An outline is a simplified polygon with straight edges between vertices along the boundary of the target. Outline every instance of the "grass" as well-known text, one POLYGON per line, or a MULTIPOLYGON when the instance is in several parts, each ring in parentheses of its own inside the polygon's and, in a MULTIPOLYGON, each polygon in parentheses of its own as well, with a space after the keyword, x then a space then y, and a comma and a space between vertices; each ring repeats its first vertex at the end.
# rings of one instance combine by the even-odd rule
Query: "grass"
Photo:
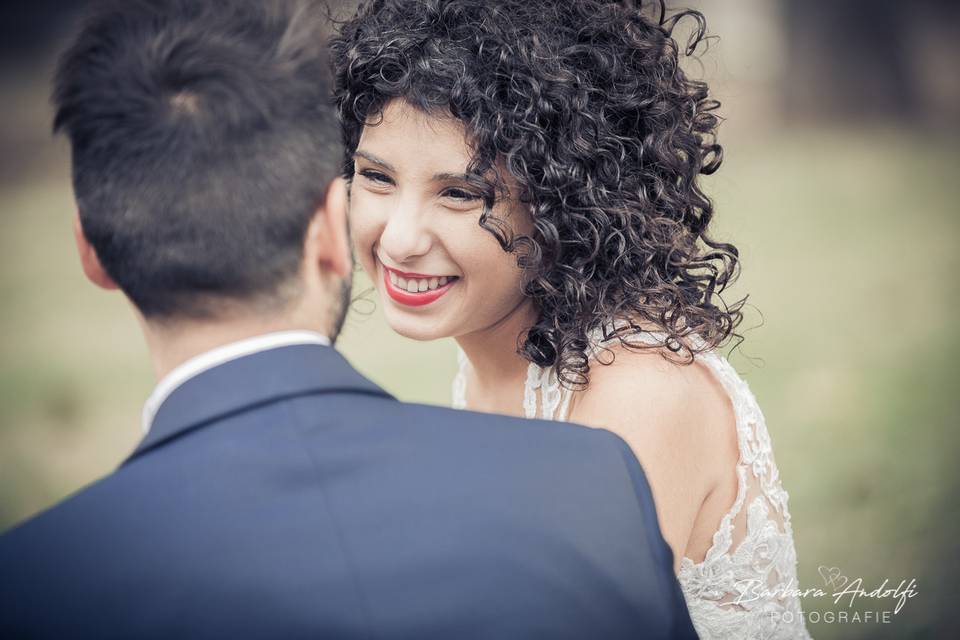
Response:
MULTIPOLYGON (((892 131, 857 132, 811 130, 728 142, 726 165, 707 185, 718 205, 718 236, 734 241, 742 251, 744 273, 730 298, 751 294, 745 344, 729 356, 757 395, 768 422, 784 484, 790 493, 802 586, 821 586, 818 566, 838 567, 870 586, 886 578, 918 577, 919 593, 890 624, 809 624, 817 638, 937 637, 951 626, 947 619, 960 519, 956 504, 959 399, 956 392, 958 268, 956 204, 960 186, 954 176, 956 140, 923 139, 892 131)), ((0 260, 0 529, 15 523, 112 470, 137 443, 140 406, 153 384, 139 332, 123 301, 86 285, 74 256, 69 221, 72 210, 66 165, 58 164, 41 177, 0 189, 0 260)), ((392 335, 368 299, 354 305, 340 347, 361 371, 402 399, 446 405, 455 364, 452 342, 417 343, 392 335)), ((830 599, 806 598, 807 611, 840 610, 830 599)), ((878 603, 859 601, 854 608, 863 611, 878 603)))

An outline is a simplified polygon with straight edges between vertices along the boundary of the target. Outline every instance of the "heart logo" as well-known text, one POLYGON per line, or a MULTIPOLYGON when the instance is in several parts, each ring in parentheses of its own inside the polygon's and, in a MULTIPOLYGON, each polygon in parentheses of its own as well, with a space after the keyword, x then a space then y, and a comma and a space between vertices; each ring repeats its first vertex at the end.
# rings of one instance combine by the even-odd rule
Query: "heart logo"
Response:
POLYGON ((849 581, 849 578, 843 575, 839 567, 829 567, 822 565, 818 567, 818 572, 826 585, 842 590, 849 581))

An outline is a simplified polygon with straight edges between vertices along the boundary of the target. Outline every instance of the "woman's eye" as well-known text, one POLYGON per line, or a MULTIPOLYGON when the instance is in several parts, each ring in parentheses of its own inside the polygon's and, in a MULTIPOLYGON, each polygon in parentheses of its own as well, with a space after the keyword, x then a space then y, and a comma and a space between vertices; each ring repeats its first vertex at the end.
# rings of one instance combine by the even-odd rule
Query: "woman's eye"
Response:
POLYGON ((464 202, 477 200, 481 199, 481 196, 465 190, 457 188, 451 188, 446 190, 442 194, 443 196, 457 200, 464 201, 464 202))
POLYGON ((393 183, 391 178, 380 172, 371 170, 364 170, 359 172, 360 175, 366 179, 378 184, 389 185, 393 183))

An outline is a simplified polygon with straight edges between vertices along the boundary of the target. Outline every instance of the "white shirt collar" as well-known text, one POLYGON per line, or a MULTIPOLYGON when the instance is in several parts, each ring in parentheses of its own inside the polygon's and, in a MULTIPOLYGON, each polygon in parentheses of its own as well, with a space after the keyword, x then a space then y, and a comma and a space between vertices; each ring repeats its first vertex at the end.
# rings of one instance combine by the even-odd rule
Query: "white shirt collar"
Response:
POLYGON ((278 347, 301 344, 318 344, 324 346, 332 346, 329 338, 317 332, 302 330, 293 330, 270 333, 241 340, 218 347, 189 359, 171 371, 161 379, 145 403, 142 415, 142 426, 144 434, 149 432, 154 418, 160 407, 173 391, 190 379, 205 371, 238 358, 278 347))

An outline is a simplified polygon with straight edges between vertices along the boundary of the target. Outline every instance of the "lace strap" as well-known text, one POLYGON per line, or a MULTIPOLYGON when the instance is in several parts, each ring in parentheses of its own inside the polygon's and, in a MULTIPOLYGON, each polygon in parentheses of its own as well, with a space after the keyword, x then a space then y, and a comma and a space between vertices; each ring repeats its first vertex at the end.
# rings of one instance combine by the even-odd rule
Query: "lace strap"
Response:
POLYGON ((525 381, 523 402, 524 410, 524 414, 526 418, 537 418, 537 391, 542 387, 542 372, 538 366, 531 363, 529 364, 525 381))
POLYGON ((466 367, 468 360, 465 353, 458 345, 457 348, 458 370, 452 382, 452 399, 451 406, 455 409, 466 409, 466 367))

